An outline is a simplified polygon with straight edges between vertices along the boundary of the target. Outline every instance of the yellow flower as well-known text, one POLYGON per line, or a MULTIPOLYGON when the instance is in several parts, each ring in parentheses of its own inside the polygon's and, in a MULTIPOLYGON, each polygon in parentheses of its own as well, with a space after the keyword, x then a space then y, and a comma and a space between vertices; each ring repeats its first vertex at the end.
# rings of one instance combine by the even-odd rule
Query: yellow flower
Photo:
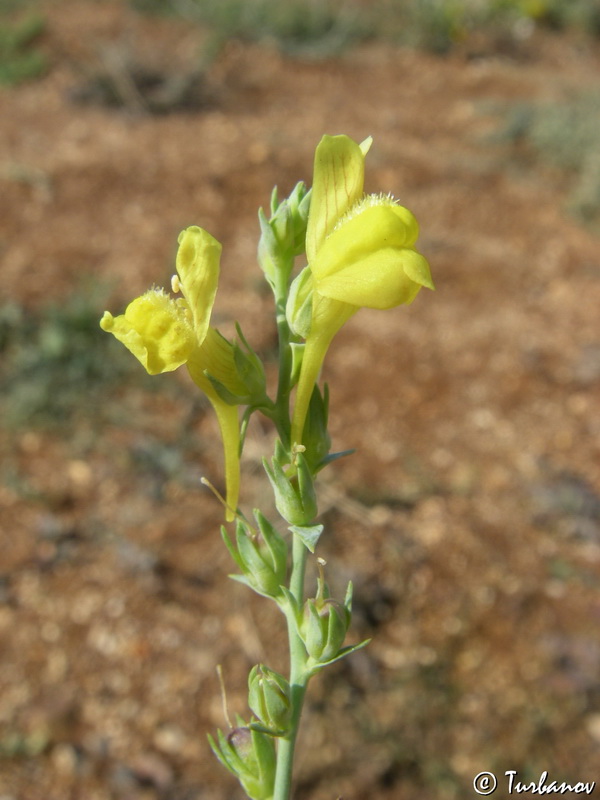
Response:
POLYGON ((173 291, 181 291, 182 297, 175 299, 161 289, 152 289, 131 302, 123 315, 113 317, 107 310, 100 323, 103 330, 111 333, 129 349, 151 375, 172 371, 185 364, 194 382, 206 393, 216 413, 224 445, 227 492, 227 520, 233 520, 239 496, 239 427, 237 407, 223 402, 205 373, 209 373, 234 394, 243 394, 245 389, 237 374, 234 363, 232 345, 210 326, 210 318, 219 279, 221 244, 204 230, 194 225, 180 233, 176 264, 177 274, 173 279, 173 291))
POLYGON ((296 331, 305 337, 306 341, 296 397, 291 435, 292 443, 300 443, 309 402, 323 360, 333 336, 360 307, 386 309, 412 302, 422 286, 434 289, 427 260, 415 249, 418 232, 417 221, 409 210, 397 204, 389 195, 363 195, 364 161, 371 144, 370 138, 359 144, 343 136, 324 136, 316 149, 311 203, 307 225, 306 248, 308 266, 297 278, 290 295, 292 307, 288 306, 288 317, 296 331), (305 314, 310 302, 310 315, 305 314), (295 314, 298 324, 294 325, 295 314))

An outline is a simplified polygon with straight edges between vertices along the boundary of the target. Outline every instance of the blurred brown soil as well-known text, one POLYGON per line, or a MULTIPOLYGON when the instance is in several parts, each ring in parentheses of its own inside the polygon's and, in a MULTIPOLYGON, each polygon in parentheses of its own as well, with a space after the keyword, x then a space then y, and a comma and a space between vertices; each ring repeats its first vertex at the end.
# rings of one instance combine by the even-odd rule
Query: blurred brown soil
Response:
MULTIPOLYGON (((150 285, 169 281, 178 232, 190 223, 204 226, 225 244, 216 321, 227 334, 237 319, 257 350, 268 355, 275 343, 269 305, 255 262, 258 205, 267 206, 274 183, 283 195, 300 179, 310 183, 313 150, 323 132, 375 137, 367 165, 367 190, 393 192, 420 219, 421 248, 431 261, 437 292, 422 292, 412 306, 384 313, 362 310, 337 337, 327 361, 334 447, 358 452, 322 473, 323 556, 335 591, 355 583, 356 609, 352 637, 374 637, 370 646, 313 682, 301 737, 296 798, 373 800, 469 797, 478 771, 517 769, 524 779, 598 780, 600 736, 600 433, 598 409, 600 382, 600 242, 565 212, 566 177, 514 153, 492 134, 502 123, 488 103, 559 100, 598 81, 599 53, 584 42, 535 33, 509 54, 435 56, 371 44, 332 61, 291 61, 270 48, 230 41, 205 76, 191 83, 189 106, 155 116, 134 84, 123 109, 110 108, 92 79, 108 70, 127 80, 133 66, 157 74, 192 71, 203 34, 178 21, 138 16, 119 3, 48 2, 44 46, 52 62, 46 78, 0 92, 2 300, 17 300, 30 309, 67 298, 87 276, 111 282, 113 312, 150 285)), ((0 795, 3 800, 222 800, 242 795, 209 753, 205 733, 225 726, 215 666, 223 664, 230 712, 246 714, 245 675, 258 660, 284 671, 282 621, 265 601, 225 578, 233 569, 219 536, 220 508, 197 480, 205 474, 221 485, 221 453, 214 421, 179 375, 156 380, 180 382, 181 393, 112 392, 104 401, 115 409, 110 424, 83 417, 69 436, 36 428, 0 432, 6 482, 0 489, 2 556, 0 573, 0 795), (150 455, 157 442, 178 458, 176 470, 156 471, 150 455)), ((244 469, 243 508, 270 505, 259 464, 272 436, 259 422, 251 430, 244 469)))

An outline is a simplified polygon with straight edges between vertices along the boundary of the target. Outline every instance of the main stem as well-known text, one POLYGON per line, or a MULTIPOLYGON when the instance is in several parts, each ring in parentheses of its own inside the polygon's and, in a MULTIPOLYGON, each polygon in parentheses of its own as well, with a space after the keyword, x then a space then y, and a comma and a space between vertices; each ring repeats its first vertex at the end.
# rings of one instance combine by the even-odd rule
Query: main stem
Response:
MULTIPOLYGON (((289 800, 292 782, 294 751, 308 679, 306 672, 306 654, 304 645, 297 632, 293 612, 291 608, 287 615, 290 661, 290 676, 289 681, 291 689, 292 713, 290 732, 286 737, 281 737, 278 741, 276 773, 273 800, 289 800)), ((293 564, 289 588, 299 607, 302 607, 304 599, 304 579, 307 555, 307 549, 300 538, 294 534, 292 553, 293 564)))
MULTIPOLYGON (((289 682, 291 691, 292 715, 289 734, 278 739, 276 773, 273 800, 289 800, 292 782, 294 753, 296 741, 308 679, 306 672, 306 652, 303 643, 298 634, 293 610, 289 608, 287 615, 287 620, 290 660, 290 673, 289 682)), ((282 443, 287 450, 291 447, 290 432, 291 427, 289 406, 291 366, 290 330, 285 316, 291 264, 289 269, 278 269, 278 281, 274 289, 276 308, 276 319, 279 343, 279 376, 276 403, 276 423, 282 443)), ((289 588, 296 602, 298 608, 302 608, 304 601, 304 583, 307 555, 308 551, 300 537, 293 535, 292 556, 292 569, 289 588)))

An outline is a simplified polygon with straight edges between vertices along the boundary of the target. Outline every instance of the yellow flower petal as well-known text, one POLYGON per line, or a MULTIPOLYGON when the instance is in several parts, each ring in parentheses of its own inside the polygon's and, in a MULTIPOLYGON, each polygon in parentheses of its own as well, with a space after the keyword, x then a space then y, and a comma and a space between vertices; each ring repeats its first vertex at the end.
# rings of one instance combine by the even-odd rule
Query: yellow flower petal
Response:
POLYGON ((338 227, 329 235, 310 264, 311 269, 318 287, 320 280, 344 269, 347 264, 356 262, 370 254, 384 248, 400 248, 411 247, 416 241, 418 234, 418 228, 416 220, 409 210, 392 204, 374 205, 355 212, 351 211, 346 221, 342 221, 338 227))
POLYGON ((160 290, 152 290, 130 302, 124 314, 115 318, 109 312, 105 312, 100 324, 104 330, 111 333, 128 348, 133 355, 140 361, 148 373, 152 375, 174 370, 186 362, 195 345, 195 337, 183 307, 160 290))
POLYGON ((197 226, 192 226, 181 232, 178 239, 179 245, 176 261, 176 266, 180 280, 179 285, 191 312, 193 324, 198 343, 202 343, 208 331, 211 313, 217 289, 220 267, 221 244, 205 230, 197 226))
POLYGON ((306 338, 295 401, 291 435, 292 443, 300 444, 311 395, 326 352, 334 335, 361 306, 384 309, 412 302, 423 285, 434 289, 428 262, 415 248, 419 230, 415 217, 409 210, 396 204, 391 196, 373 195, 362 197, 365 157, 371 145, 371 138, 358 145, 346 136, 329 137, 325 136, 317 148, 306 244, 308 266, 290 294, 287 315, 294 332, 306 338), (307 320, 307 308, 312 313, 307 320))
POLYGON ((346 135, 324 136, 316 149, 310 211, 307 225, 306 246, 307 257, 309 265, 325 239, 335 226, 340 218, 357 202, 363 193, 364 173, 364 163, 368 140, 364 144, 364 152, 359 145, 346 135))
POLYGON ((317 290, 323 296, 360 306, 381 309, 387 309, 412 302, 423 284, 432 288, 428 263, 424 257, 411 248, 387 248, 371 253, 317 282, 317 290), (419 280, 414 280, 410 275, 416 276, 419 280))

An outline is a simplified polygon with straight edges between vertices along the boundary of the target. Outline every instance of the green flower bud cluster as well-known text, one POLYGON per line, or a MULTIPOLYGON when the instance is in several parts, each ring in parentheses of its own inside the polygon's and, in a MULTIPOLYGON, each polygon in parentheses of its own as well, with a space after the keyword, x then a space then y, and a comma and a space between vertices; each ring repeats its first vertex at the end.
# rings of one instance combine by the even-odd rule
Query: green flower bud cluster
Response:
POLYGON ((258 251, 258 261, 269 283, 275 287, 277 273, 283 271, 288 280, 292 268, 294 258, 304 252, 307 223, 310 204, 310 193, 303 182, 299 182, 287 199, 279 202, 276 186, 272 192, 270 208, 271 216, 268 221, 262 209, 259 210, 259 222, 261 230, 258 251))
POLYGON ((255 531, 246 521, 238 519, 236 526, 235 547, 229 537, 225 528, 221 528, 222 537, 233 559, 241 571, 242 575, 231 575, 232 578, 247 585, 260 595, 276 598, 283 596, 281 588, 286 579, 288 550, 286 542, 259 510, 255 510, 254 515, 260 532, 255 531))
POLYGON ((217 731, 217 743, 209 734, 208 738, 211 748, 222 765, 238 778, 250 800, 271 800, 273 795, 276 765, 276 755, 273 737, 263 732, 256 730, 245 724, 243 720, 237 719, 238 724, 226 737, 221 730, 217 731))

